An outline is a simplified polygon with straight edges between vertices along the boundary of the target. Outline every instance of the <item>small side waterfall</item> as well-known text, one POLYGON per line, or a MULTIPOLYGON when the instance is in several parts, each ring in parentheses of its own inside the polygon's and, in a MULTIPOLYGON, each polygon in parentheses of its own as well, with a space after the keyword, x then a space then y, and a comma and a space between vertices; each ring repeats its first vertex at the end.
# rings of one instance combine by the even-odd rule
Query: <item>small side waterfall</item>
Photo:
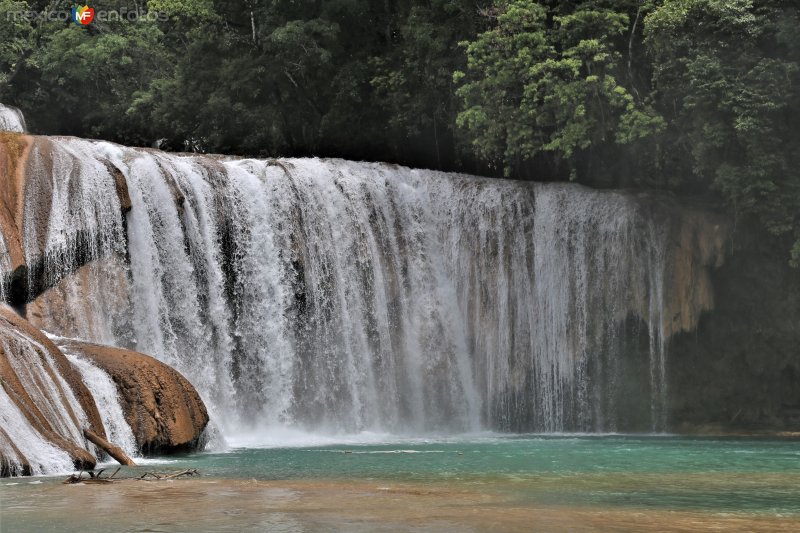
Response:
POLYGON ((124 417, 115 384, 105 372, 78 356, 68 355, 68 358, 40 332, 33 328, 6 306, 0 308, 0 471, 3 475, 50 474, 72 471, 75 463, 97 455, 98 451, 83 437, 83 428, 92 427, 92 413, 97 416, 91 401, 99 406, 100 419, 94 419, 103 425, 106 434, 133 456, 137 450, 132 431, 124 417), (88 390, 74 386, 81 381, 88 386, 88 390), (72 366, 79 371, 80 379, 72 370, 72 366))
POLYGON ((8 476, 23 475, 22 465, 25 460, 31 465, 31 475, 36 475, 70 471, 73 467, 72 460, 66 451, 57 447, 42 437, 31 425, 17 405, 13 402, 4 388, 0 387, 0 452, 10 464, 1 466, 8 468, 8 476), (13 441, 9 435, 14 435, 13 441), (21 452, 25 449, 25 455, 21 452))
POLYGON ((80 373, 83 381, 88 387, 97 405, 108 440, 123 449, 128 456, 135 457, 138 453, 135 439, 132 430, 125 418, 116 385, 107 373, 79 355, 69 353, 65 351, 67 358, 80 373))
POLYGON ((26 131, 26 126, 24 117, 20 110, 14 107, 6 106, 0 103, 0 131, 5 131, 23 133, 26 131))

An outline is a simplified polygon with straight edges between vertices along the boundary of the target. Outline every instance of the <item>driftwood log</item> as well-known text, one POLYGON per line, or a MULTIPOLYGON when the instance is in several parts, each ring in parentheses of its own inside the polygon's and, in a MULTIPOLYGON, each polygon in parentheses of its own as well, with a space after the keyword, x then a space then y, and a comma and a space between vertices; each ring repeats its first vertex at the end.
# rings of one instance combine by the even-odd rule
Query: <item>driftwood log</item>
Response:
POLYGON ((88 471, 89 478, 83 478, 83 470, 77 474, 73 474, 64 481, 63 484, 70 484, 87 483, 94 484, 113 483, 117 480, 112 479, 119 472, 120 468, 119 466, 112 475, 106 478, 101 477, 105 469, 102 469, 97 472, 88 471))
POLYGON ((128 466, 136 466, 136 463, 128 456, 125 453, 121 448, 109 442, 88 429, 84 429, 83 433, 86 438, 105 452, 121 464, 128 466))
POLYGON ((192 476, 199 475, 197 469, 188 469, 179 472, 173 473, 165 473, 147 472, 138 478, 138 480, 149 481, 160 481, 173 479, 186 476, 192 476))
POLYGON ((79 472, 77 475, 73 474, 65 480, 64 479, 63 484, 77 484, 81 483, 90 484, 101 484, 114 483, 115 480, 108 478, 101 478, 100 475, 102 473, 102 469, 97 475, 93 475, 89 472, 90 476, 86 478, 83 478, 83 472, 79 472))
POLYGON ((114 478, 120 470, 119 466, 111 475, 105 478, 101 477, 105 469, 102 469, 96 472, 88 471, 88 477, 83 477, 84 472, 82 471, 76 474, 73 474, 63 481, 63 484, 104 484, 115 483, 126 480, 145 481, 161 481, 172 480, 178 478, 200 475, 197 469, 188 469, 172 473, 160 472, 147 472, 140 476, 136 477, 126 477, 114 478))

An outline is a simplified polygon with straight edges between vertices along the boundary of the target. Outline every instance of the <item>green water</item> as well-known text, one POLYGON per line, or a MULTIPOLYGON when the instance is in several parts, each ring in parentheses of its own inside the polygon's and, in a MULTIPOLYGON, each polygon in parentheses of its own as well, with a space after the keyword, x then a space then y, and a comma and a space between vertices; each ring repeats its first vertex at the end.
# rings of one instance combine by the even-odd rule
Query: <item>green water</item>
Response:
POLYGON ((800 524, 800 441, 791 439, 693 438, 662 436, 483 436, 475 438, 431 439, 392 439, 386 442, 303 445, 264 448, 236 447, 220 453, 199 453, 147 462, 133 469, 123 469, 121 475, 128 477, 155 470, 172 472, 195 467, 201 474, 200 480, 182 482, 132 482, 107 486, 61 485, 63 477, 0 480, 0 531, 280 531, 303 532, 330 531, 528 531, 527 522, 512 521, 521 513, 535 523, 543 509, 556 509, 552 523, 538 524, 533 530, 605 530, 626 519, 628 531, 669 531, 678 512, 690 527, 700 519, 716 529, 791 530, 800 524), (573 521, 580 518, 582 526, 575 529, 573 521), (108 516, 114 516, 113 528, 109 526, 108 516), (414 509, 406 520, 405 509, 414 509), (488 525, 476 521, 488 518, 488 525))
POLYGON ((691 438, 656 436, 590 436, 568 437, 516 436, 467 439, 407 440, 393 443, 361 445, 355 444, 307 447, 259 449, 234 449, 225 453, 200 453, 177 459, 169 464, 170 468, 198 468, 205 476, 265 480, 302 479, 352 479, 429 484, 472 485, 514 491, 519 497, 538 502, 648 507, 679 509, 786 514, 800 514, 800 441, 730 438, 691 438))

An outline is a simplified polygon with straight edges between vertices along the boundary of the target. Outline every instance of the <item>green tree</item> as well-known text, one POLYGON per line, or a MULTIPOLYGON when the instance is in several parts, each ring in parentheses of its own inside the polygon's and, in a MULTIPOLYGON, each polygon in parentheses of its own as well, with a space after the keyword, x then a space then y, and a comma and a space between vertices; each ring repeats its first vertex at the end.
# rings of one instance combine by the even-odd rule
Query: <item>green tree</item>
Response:
POLYGON ((454 94, 453 71, 465 67, 465 59, 461 53, 455 52, 458 42, 475 36, 480 20, 472 2, 444 0, 434 1, 411 6, 407 13, 396 16, 398 27, 388 53, 381 50, 369 60, 375 72, 370 84, 376 89, 375 103, 388 117, 390 140, 394 151, 401 159, 407 159, 413 153, 419 154, 418 162, 438 168, 451 168, 462 154, 457 153, 455 121, 458 102, 454 94))
MULTIPOLYGON (((131 93, 148 85, 169 61, 165 59, 168 55, 161 44, 161 32, 154 22, 96 18, 88 27, 80 27, 68 20, 44 16, 47 12, 67 15, 70 5, 63 2, 10 2, 8 7, 34 15, 24 19, 26 23, 4 25, 2 31, 14 31, 17 37, 4 39, 0 49, 16 55, 10 62, 1 61, 0 99, 22 107, 32 131, 105 138, 133 144, 147 143, 151 138, 148 121, 130 110, 131 93)), ((126 2, 107 1, 92 3, 96 9, 117 10, 126 2)))
POLYGON ((668 0, 646 18, 646 39, 655 64, 654 80, 661 109, 671 113, 669 144, 674 150, 673 168, 683 175, 695 177, 695 189, 711 188, 721 193, 738 214, 756 216, 771 233, 783 236, 794 235, 792 262, 800 263, 800 133, 796 127, 800 118, 800 38, 796 29, 800 23, 800 8, 784 2, 745 0, 668 0))
POLYGON ((571 180, 579 177, 579 168, 583 170, 582 180, 599 170, 599 164, 614 150, 613 145, 632 143, 659 131, 665 123, 647 102, 636 98, 626 71, 623 53, 628 36, 633 34, 630 5, 589 1, 548 6, 533 0, 510 0, 499 3, 489 14, 494 21, 493 26, 472 42, 464 43, 468 60, 466 72, 456 72, 453 79, 460 84, 457 94, 463 99, 463 108, 456 122, 468 131, 478 154, 504 167, 506 175, 510 175, 523 163, 542 155, 566 163, 571 180))
POLYGON ((131 109, 131 94, 148 86, 166 60, 163 50, 160 46, 161 33, 155 25, 147 22, 121 23, 113 30, 106 31, 96 28, 92 31, 73 25, 48 34, 43 43, 29 58, 28 65, 36 68, 38 73, 37 88, 34 94, 43 111, 48 109, 61 125, 69 124, 70 130, 66 131, 57 124, 46 124, 47 119, 34 112, 39 124, 45 124, 49 132, 76 133, 83 136, 103 138, 136 144, 147 143, 152 137, 146 120, 131 109), (52 113, 53 102, 58 102, 58 113, 52 113))
POLYGON ((26 2, 11 0, 0 0, 0 13, 6 14, 6 19, 0 27, 0 95, 10 96, 9 84, 17 74, 24 64, 24 60, 30 53, 33 48, 33 29, 28 19, 22 15, 30 8, 26 2))

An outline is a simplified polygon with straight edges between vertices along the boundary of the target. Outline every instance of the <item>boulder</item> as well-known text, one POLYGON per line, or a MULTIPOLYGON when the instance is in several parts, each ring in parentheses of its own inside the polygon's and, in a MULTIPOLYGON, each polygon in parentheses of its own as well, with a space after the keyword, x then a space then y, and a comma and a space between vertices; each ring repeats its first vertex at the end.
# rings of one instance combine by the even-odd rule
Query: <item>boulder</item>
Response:
POLYGON ((108 373, 117 385, 126 419, 132 430, 138 446, 144 454, 165 454, 195 450, 201 443, 201 437, 209 419, 204 403, 195 389, 179 372, 152 357, 133 351, 71 340, 62 344, 63 350, 83 356, 108 373))

